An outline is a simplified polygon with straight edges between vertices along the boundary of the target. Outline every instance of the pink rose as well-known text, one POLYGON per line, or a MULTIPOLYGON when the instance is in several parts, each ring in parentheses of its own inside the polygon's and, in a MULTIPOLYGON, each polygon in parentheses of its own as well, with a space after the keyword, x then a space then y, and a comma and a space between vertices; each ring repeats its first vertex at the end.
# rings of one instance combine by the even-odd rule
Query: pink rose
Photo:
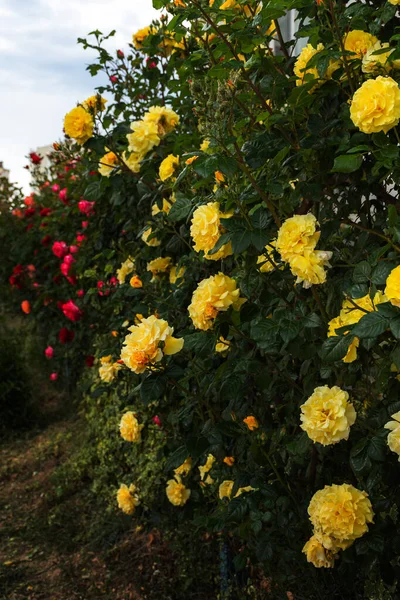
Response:
POLYGON ((59 242, 57 241, 53 244, 52 248, 53 254, 59 258, 64 258, 68 253, 68 247, 64 241, 59 242))
POLYGON ((67 188, 63 188, 65 189, 60 190, 59 195, 60 200, 65 204, 67 204, 68 200, 67 199, 67 188))
POLYGON ((53 192, 58 193, 60 190, 60 186, 58 184, 54 184, 51 188, 53 192))
POLYGON ((53 372, 50 376, 50 380, 52 381, 56 381, 58 378, 58 374, 57 372, 53 372))
POLYGON ((45 352, 44 352, 47 359, 52 359, 54 354, 54 350, 53 347, 49 346, 45 349, 45 352))
POLYGON ((70 320, 74 322, 78 321, 82 318, 83 314, 83 311, 72 301, 74 300, 69 300, 68 302, 61 304, 61 309, 65 316, 70 320))
POLYGON ((82 200, 78 202, 78 207, 81 213, 82 213, 88 216, 92 214, 93 214, 93 210, 95 203, 96 202, 90 202, 86 200, 82 200))

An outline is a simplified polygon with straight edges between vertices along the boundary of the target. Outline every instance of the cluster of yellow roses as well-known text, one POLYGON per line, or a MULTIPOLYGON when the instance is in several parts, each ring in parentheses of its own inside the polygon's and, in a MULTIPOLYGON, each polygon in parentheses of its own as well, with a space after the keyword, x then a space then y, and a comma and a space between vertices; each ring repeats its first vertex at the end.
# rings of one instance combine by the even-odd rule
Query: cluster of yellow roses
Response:
POLYGON ((69 112, 64 119, 64 130, 66 135, 75 140, 78 144, 82 145, 92 137, 94 128, 94 116, 99 112, 103 111, 107 101, 99 95, 89 98, 69 112))

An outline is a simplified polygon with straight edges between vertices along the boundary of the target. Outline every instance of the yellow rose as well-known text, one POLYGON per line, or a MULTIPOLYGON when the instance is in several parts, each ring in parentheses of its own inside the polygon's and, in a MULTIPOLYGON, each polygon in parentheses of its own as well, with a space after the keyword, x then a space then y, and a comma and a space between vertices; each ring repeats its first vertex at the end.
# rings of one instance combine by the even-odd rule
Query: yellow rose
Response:
POLYGON ((214 480, 208 475, 205 480, 205 477, 209 472, 211 470, 216 459, 215 458, 212 454, 209 454, 207 458, 206 463, 202 466, 198 467, 200 474, 201 481, 205 481, 206 484, 212 484, 214 480))
POLYGON ((259 428, 259 424, 257 420, 254 416, 247 416, 243 421, 247 426, 250 431, 252 431, 259 428))
POLYGON ((124 261, 121 265, 120 269, 118 269, 116 273, 118 281, 120 284, 124 284, 127 276, 129 274, 134 270, 135 267, 134 260, 130 257, 124 261))
POLYGON ((308 514, 317 534, 326 549, 346 549, 358 538, 365 534, 368 530, 368 524, 373 522, 374 513, 367 493, 347 484, 338 485, 334 484, 314 493, 308 508, 308 514))
POLYGON ((313 285, 325 283, 326 279, 326 274, 325 267, 330 267, 329 261, 332 256, 332 252, 322 251, 317 251, 306 248, 303 254, 299 254, 295 255, 290 259, 289 263, 292 274, 297 277, 296 284, 303 283, 303 287, 307 289, 313 285))
POLYGON ((192 466, 192 461, 191 457, 189 457, 185 459, 185 461, 181 465, 174 470, 175 475, 181 476, 180 475, 186 476, 190 471, 192 466))
POLYGON ((316 54, 324 49, 324 45, 320 43, 315 49, 312 44, 308 44, 303 48, 294 65, 294 73, 297 78, 296 83, 297 87, 306 83, 312 79, 319 79, 319 75, 316 66, 307 68, 308 63, 316 54))
POLYGON ((102 176, 109 177, 114 170, 118 165, 119 161, 117 155, 113 152, 107 152, 100 160, 98 170, 102 176))
POLYGON ((237 492, 234 497, 238 497, 243 493, 247 492, 256 491, 254 490, 256 489, 251 486, 247 486, 239 488, 237 492))
POLYGON ((137 153, 143 157, 155 147, 159 145, 161 140, 158 134, 158 127, 156 123, 142 120, 131 123, 130 127, 133 133, 127 134, 128 148, 131 152, 137 153))
POLYGON ((274 257, 274 252, 276 245, 276 240, 272 240, 272 241, 268 243, 265 247, 266 252, 258 257, 257 261, 257 265, 262 263, 259 268, 260 272, 264 273, 268 273, 274 271, 277 267, 276 261, 274 257))
POLYGON ((400 0, 388 0, 389 3, 393 5, 398 5, 400 4, 400 0))
POLYGON ((170 269, 169 276, 169 280, 171 284, 176 284, 177 280, 183 278, 185 271, 185 267, 180 267, 178 270, 176 266, 174 266, 170 269))
POLYGON ((79 106, 70 111, 64 118, 64 129, 67 136, 76 140, 77 144, 83 145, 86 141, 92 137, 93 133, 94 124, 92 116, 83 107, 79 106))
POLYGON ((313 564, 317 568, 333 568, 336 555, 325 548, 317 538, 317 536, 313 535, 303 548, 303 553, 306 553, 307 561, 313 564))
POLYGON ((172 355, 180 351, 184 344, 184 340, 172 337, 174 330, 167 322, 152 315, 150 317, 142 319, 138 325, 133 325, 128 329, 131 333, 126 336, 123 345, 121 352, 121 358, 125 365, 137 374, 144 372, 149 367, 161 361, 164 355, 172 355), (163 342, 162 350, 160 346, 163 342))
POLYGON ((169 154, 161 163, 159 169, 159 174, 161 181, 165 181, 171 177, 174 174, 175 170, 179 165, 179 156, 175 157, 173 154, 169 154))
POLYGON ((113 363, 111 355, 100 358, 101 363, 101 367, 99 369, 99 375, 101 380, 110 383, 114 380, 117 375, 118 371, 121 369, 121 365, 116 362, 113 363))
POLYGON ((206 152, 208 149, 210 145, 210 141, 209 139, 205 139, 201 144, 200 146, 200 150, 203 152, 206 152))
POLYGON ((145 115, 143 120, 146 122, 151 122, 156 124, 158 129, 158 133, 160 137, 162 137, 174 130, 176 128, 180 121, 178 114, 168 107, 157 106, 153 106, 149 108, 149 111, 145 115))
POLYGON ((360 341, 358 337, 354 337, 348 348, 347 352, 344 358, 342 359, 344 363, 350 363, 354 362, 357 358, 357 350, 359 346, 360 341))
POLYGON ((220 184, 225 182, 225 178, 222 172, 220 171, 216 171, 214 174, 217 184, 220 184))
POLYGON ((153 234, 151 226, 144 231, 144 232, 141 237, 142 241, 147 245, 151 247, 156 247, 160 246, 161 242, 156 237, 152 237, 149 241, 149 237, 153 234))
POLYGON ((143 47, 143 43, 145 40, 149 35, 153 35, 156 33, 156 29, 152 26, 148 26, 139 30, 134 34, 133 33, 132 40, 134 45, 136 49, 140 49, 143 47))
POLYGON ((134 513, 135 509, 140 503, 138 496, 135 494, 136 490, 136 486, 132 483, 129 487, 122 483, 117 493, 117 500, 118 506, 125 514, 131 515, 134 513))
POLYGON ((99 95, 95 95, 90 97, 83 102, 82 103, 83 108, 93 114, 104 111, 107 100, 103 98, 99 95))
POLYGON ((362 59, 363 57, 371 47, 379 41, 376 37, 368 33, 361 30, 353 30, 346 34, 343 40, 345 50, 353 53, 357 55, 357 57, 362 59))
POLYGON ((231 346, 231 342, 220 336, 217 343, 216 342, 215 351, 218 353, 225 354, 229 352, 231 346))
POLYGON ((147 265, 147 271, 152 272, 153 278, 157 278, 161 273, 165 273, 170 269, 172 261, 171 257, 160 257, 150 261, 147 265))
POLYGON ((387 443, 391 451, 399 455, 399 462, 400 460, 400 412, 392 414, 391 418, 392 420, 385 424, 384 428, 391 430, 387 438, 387 443))
POLYGON ((196 329, 207 330, 212 328, 216 317, 220 311, 226 311, 231 305, 235 311, 240 309, 241 305, 247 300, 240 298, 240 293, 235 280, 221 273, 217 274, 201 281, 193 294, 191 303, 188 308, 189 314, 196 329))
POLYGON ((172 205, 169 201, 164 198, 163 197, 162 204, 162 208, 160 209, 157 202, 155 202, 152 206, 152 216, 156 216, 158 214, 163 213, 168 214, 170 210, 172 205))
POLYGON ((388 43, 382 43, 378 41, 370 48, 367 51, 363 57, 362 62, 362 70, 364 73, 389 72, 393 66, 391 63, 387 62, 390 55, 393 51, 390 47, 388 43), (386 53, 374 54, 374 53, 385 48, 389 49, 386 53))
POLYGON ((227 466, 232 467, 235 462, 235 460, 233 456, 228 456, 224 457, 223 461, 227 466))
POLYGON ((195 156, 189 157, 185 162, 186 165, 190 165, 199 158, 198 157, 196 154, 195 156))
POLYGON ((315 388, 313 393, 301 407, 301 427, 307 434, 312 441, 317 442, 323 445, 329 445, 337 443, 342 440, 347 440, 350 432, 350 428, 354 423, 356 419, 356 414, 353 404, 348 402, 349 394, 336 386, 329 388, 327 385, 315 388))
POLYGON ((382 131, 386 133, 392 128, 397 125, 400 119, 400 90, 397 82, 390 77, 385 77, 379 76, 375 79, 370 79, 364 82, 361 86, 355 93, 352 99, 350 109, 350 116, 355 126, 363 132, 368 134, 382 131))
POLYGON ((169 502, 175 506, 184 506, 188 500, 192 492, 183 485, 180 478, 178 474, 175 479, 172 479, 167 482, 166 492, 169 502))
POLYGON ((304 253, 305 249, 314 250, 320 236, 320 232, 316 232, 317 220, 313 214, 309 213, 306 215, 296 215, 286 220, 280 228, 278 232, 276 243, 276 248, 285 262, 289 262, 296 255, 304 253))
POLYGON ((395 306, 400 307, 400 265, 391 271, 386 281, 385 295, 390 302, 395 306))
POLYGON ((129 442, 140 443, 141 441, 141 431, 145 425, 141 424, 139 425, 138 421, 135 415, 132 411, 128 411, 122 416, 119 427, 121 436, 123 439, 129 442))
POLYGON ((198 252, 203 251, 205 259, 212 260, 218 260, 226 257, 232 255, 232 247, 231 242, 222 246, 216 253, 209 255, 209 253, 216 244, 223 232, 222 226, 220 222, 220 218, 228 218, 232 216, 231 214, 225 214, 220 212, 219 206, 219 202, 211 202, 194 210, 190 232, 194 243, 194 250, 198 252))
POLYGON ((143 283, 139 276, 135 274, 135 275, 132 276, 130 280, 130 285, 133 289, 134 288, 138 289, 143 287, 143 283))
POLYGON ((234 481, 230 480, 225 480, 220 484, 219 489, 219 497, 221 500, 226 497, 226 498, 230 499, 232 494, 232 490, 234 485, 234 481))
POLYGON ((124 163, 131 171, 135 173, 139 173, 140 172, 141 164, 143 157, 144 156, 139 153, 135 152, 126 152, 124 151, 122 155, 122 160, 123 158, 124 163))

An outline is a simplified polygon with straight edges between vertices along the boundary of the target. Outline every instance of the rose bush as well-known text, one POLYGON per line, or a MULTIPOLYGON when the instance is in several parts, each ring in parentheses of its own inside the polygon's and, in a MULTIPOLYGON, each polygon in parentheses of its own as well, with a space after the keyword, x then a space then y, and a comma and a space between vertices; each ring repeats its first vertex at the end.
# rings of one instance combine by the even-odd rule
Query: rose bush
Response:
POLYGON ((36 192, 1 212, 12 244, 13 263, 7 272, 16 308, 26 301, 43 334, 43 352, 50 346, 49 376, 60 383, 80 378, 89 422, 100 418, 103 427, 96 427, 94 452, 101 471, 94 471, 93 487, 134 518, 181 527, 186 521, 231 542, 235 570, 261 568, 278 595, 290 591, 315 599, 323 592, 348 598, 366 597, 377 588, 382 597, 395 598, 399 570, 400 536, 396 534, 400 482, 396 443, 400 360, 400 286, 398 280, 400 244, 399 186, 400 52, 395 3, 298 0, 258 1, 153 0, 154 7, 167 9, 159 21, 134 34, 128 48, 113 55, 106 49, 109 37, 97 32, 80 43, 97 51, 100 58, 87 69, 105 79, 95 95, 70 110, 63 123, 68 139, 55 145, 50 171, 43 173, 31 158, 36 192), (279 20, 296 8, 298 29, 294 39, 284 40, 279 20), (109 396, 119 398, 110 423, 106 427, 109 396), (141 456, 140 468, 129 459, 132 445, 141 456), (307 509, 314 527, 311 540, 307 509), (150 463, 143 477, 146 452, 150 463), (335 569, 327 579, 325 568, 335 569))

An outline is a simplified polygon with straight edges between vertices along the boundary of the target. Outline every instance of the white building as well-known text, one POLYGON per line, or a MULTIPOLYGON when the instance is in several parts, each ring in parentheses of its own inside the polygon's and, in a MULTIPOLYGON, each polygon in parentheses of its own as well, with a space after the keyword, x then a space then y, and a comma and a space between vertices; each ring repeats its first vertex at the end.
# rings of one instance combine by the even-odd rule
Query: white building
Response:
POLYGON ((10 172, 9 170, 4 168, 3 163, 4 162, 0 161, 0 177, 4 177, 8 180, 9 180, 10 172))

